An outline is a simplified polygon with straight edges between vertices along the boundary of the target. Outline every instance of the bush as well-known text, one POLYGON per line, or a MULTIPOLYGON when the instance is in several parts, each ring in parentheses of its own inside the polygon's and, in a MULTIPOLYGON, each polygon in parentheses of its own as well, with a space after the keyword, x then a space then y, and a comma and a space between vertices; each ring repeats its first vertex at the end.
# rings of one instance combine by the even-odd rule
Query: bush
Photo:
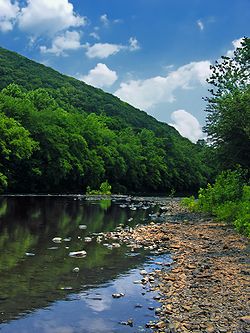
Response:
POLYGON ((111 188, 112 188, 110 184, 109 184, 107 180, 105 182, 101 183, 99 190, 90 190, 92 189, 88 186, 86 190, 86 195, 111 195, 111 188))
POLYGON ((218 219, 234 225, 238 231, 250 237, 250 186, 244 184, 241 170, 237 171, 227 171, 222 173, 218 176, 214 185, 208 184, 206 189, 199 189, 198 200, 196 200, 192 197, 183 199, 182 203, 192 211, 199 211, 209 213, 217 217, 218 219))

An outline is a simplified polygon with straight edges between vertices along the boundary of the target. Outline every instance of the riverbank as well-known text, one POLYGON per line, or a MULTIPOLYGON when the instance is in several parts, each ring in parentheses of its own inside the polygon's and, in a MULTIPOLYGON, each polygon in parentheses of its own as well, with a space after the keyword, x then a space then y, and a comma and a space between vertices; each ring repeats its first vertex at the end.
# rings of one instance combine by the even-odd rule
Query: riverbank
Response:
POLYGON ((150 322, 146 325, 151 327, 157 332, 175 332, 186 333, 190 332, 225 333, 244 333, 250 331, 249 287, 250 283, 249 256, 249 241, 224 224, 198 214, 192 214, 183 208, 176 202, 172 201, 161 207, 161 214, 156 217, 155 221, 146 226, 139 226, 134 229, 126 230, 120 229, 107 235, 107 237, 121 240, 127 243, 133 251, 142 246, 157 253, 172 252, 173 263, 171 269, 163 264, 161 269, 143 276, 142 284, 149 284, 150 288, 159 291, 161 308, 156 311, 160 319, 156 322, 150 322))

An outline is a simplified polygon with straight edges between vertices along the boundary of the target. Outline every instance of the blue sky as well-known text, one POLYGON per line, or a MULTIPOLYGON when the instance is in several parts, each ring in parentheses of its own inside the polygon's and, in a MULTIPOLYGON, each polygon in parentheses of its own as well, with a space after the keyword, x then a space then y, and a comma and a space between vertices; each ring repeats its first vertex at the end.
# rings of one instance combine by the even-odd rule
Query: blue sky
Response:
POLYGON ((240 46, 240 40, 244 35, 249 37, 250 7, 250 0, 140 0, 52 0, 15 0, 0 0, 0 45, 53 68, 63 73, 77 78, 111 93, 154 116, 159 120, 173 125, 185 136, 194 141, 203 137, 201 128, 205 123, 204 103, 201 97, 207 95, 206 77, 209 76, 209 65, 222 55, 231 54, 235 47, 240 46))

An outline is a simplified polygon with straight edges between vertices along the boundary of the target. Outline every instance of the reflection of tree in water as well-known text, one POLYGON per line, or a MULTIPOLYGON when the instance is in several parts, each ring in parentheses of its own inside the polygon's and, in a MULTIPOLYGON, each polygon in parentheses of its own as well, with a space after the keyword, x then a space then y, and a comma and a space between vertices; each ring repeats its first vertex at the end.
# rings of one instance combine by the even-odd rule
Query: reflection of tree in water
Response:
POLYGON ((120 223, 126 224, 129 216, 137 214, 121 208, 117 205, 111 205, 107 202, 87 203, 72 198, 26 197, 11 197, 0 201, 0 212, 4 212, 0 218, 0 297, 2 301, 0 305, 1 321, 7 321, 25 312, 46 306, 50 302, 64 298, 72 291, 61 290, 62 287, 72 286, 74 293, 86 289, 91 285, 97 285, 114 278, 119 274, 133 267, 143 260, 141 256, 131 257, 124 256, 127 248, 123 247, 112 250, 108 249, 94 240, 90 243, 84 243, 79 237, 83 238, 91 233, 112 230, 120 223), (88 252, 85 259, 75 259, 68 256, 69 252, 84 249, 88 252), (71 241, 54 244, 51 239, 56 236, 64 238, 71 237, 71 241), (79 230, 79 224, 87 224, 87 230, 79 230), (77 265, 80 269, 79 274, 73 273, 72 269, 77 265), (31 257, 26 256, 25 252, 31 252, 36 255, 31 257), (50 250, 53 246, 58 246, 58 249, 50 250))

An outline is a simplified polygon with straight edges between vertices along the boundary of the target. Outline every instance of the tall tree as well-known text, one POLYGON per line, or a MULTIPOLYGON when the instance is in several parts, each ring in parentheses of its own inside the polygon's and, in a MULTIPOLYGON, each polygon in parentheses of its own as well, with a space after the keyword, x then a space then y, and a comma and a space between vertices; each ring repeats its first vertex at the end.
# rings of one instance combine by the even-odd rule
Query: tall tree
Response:
POLYGON ((208 114, 206 124, 204 130, 207 134, 210 141, 215 148, 219 159, 223 168, 231 168, 238 164, 248 169, 250 168, 250 81, 249 77, 250 71, 250 38, 244 38, 241 43, 241 47, 237 48, 232 57, 222 57, 221 61, 217 61, 211 68, 212 73, 207 82, 215 87, 209 90, 211 95, 204 100, 208 101, 206 110, 208 114))

